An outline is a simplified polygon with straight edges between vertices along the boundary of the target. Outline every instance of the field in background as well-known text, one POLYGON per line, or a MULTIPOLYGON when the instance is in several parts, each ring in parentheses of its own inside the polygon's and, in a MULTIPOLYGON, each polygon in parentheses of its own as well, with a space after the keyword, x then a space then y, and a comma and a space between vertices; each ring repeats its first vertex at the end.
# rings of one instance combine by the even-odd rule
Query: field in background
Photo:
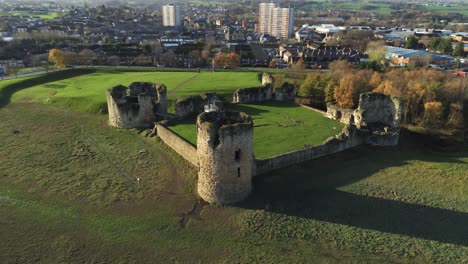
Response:
POLYGON ((53 19, 59 17, 59 13, 55 12, 53 12, 45 14, 41 14, 25 13, 15 13, 11 14, 6 12, 0 12, 0 17, 3 16, 15 16, 34 17, 38 17, 47 20, 53 19))
MULTIPOLYGON (((340 133, 343 127, 341 123, 324 117, 322 114, 303 108, 296 104, 288 102, 268 102, 260 104, 247 104, 229 105, 228 109, 247 113, 253 118, 254 124, 254 154, 256 158, 266 158, 292 151, 303 149, 305 144, 310 145, 320 145, 329 137, 334 136, 340 133)), ((196 146, 196 120, 192 117, 175 123, 169 128, 196 146)))
MULTIPOLYGON (((169 110, 174 110, 173 106, 177 97, 181 98, 192 95, 198 95, 205 92, 216 92, 232 98, 232 92, 240 88, 260 85, 257 72, 204 72, 200 74, 192 72, 145 71, 141 72, 129 70, 113 70, 101 69, 91 72, 95 70, 80 69, 67 71, 65 78, 57 78, 57 80, 36 85, 29 87, 35 89, 27 89, 16 92, 11 99, 14 101, 47 103, 53 105, 90 113, 107 113, 106 98, 106 90, 119 84, 128 85, 133 82, 153 82, 162 83, 166 85, 168 89, 168 98, 172 106, 169 110), (77 72, 76 76, 72 75, 77 72)), ((7 84, 0 82, 0 87, 7 84)), ((57 73, 58 76, 65 73, 57 73)))
MULTIPOLYGON (((43 104, 44 87, 26 88, 67 77, 79 78, 78 72, 55 75, 0 82, 0 210, 0 259, 5 262, 66 263, 97 262, 118 263, 196 262, 287 263, 306 263, 312 261, 330 263, 392 262, 397 263, 466 263, 468 223, 468 147, 456 152, 440 152, 422 136, 403 131, 399 146, 386 148, 361 147, 273 172, 255 179, 253 195, 245 202, 235 206, 201 206, 191 215, 183 217, 196 203, 196 170, 156 139, 143 137, 135 130, 114 129, 107 126, 107 116, 43 104), (136 190, 135 179, 140 177, 140 188, 136 190)), ((84 102, 78 96, 76 109, 82 109, 78 102, 84 102)))
MULTIPOLYGON (((303 5, 298 8, 311 8, 334 9, 363 10, 364 10, 381 14, 389 14, 394 11, 391 7, 391 3, 387 2, 371 1, 340 1, 317 0, 313 1, 308 1, 303 5)), ((429 10, 434 12, 443 13, 458 13, 463 15, 468 16, 468 8, 462 4, 453 6, 426 6, 422 5, 423 3, 413 10, 429 10)))

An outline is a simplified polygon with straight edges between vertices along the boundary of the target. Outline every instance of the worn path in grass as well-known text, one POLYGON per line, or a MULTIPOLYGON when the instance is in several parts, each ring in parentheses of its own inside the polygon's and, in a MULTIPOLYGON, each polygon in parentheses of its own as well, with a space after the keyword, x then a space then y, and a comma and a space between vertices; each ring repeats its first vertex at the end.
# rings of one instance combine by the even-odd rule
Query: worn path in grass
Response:
POLYGON ((198 74, 186 80, 179 84, 175 87, 171 89, 170 89, 169 93, 170 95, 178 100, 182 99, 182 97, 178 96, 176 92, 179 89, 183 86, 186 85, 191 82, 201 74, 202 73, 198 73, 198 74))

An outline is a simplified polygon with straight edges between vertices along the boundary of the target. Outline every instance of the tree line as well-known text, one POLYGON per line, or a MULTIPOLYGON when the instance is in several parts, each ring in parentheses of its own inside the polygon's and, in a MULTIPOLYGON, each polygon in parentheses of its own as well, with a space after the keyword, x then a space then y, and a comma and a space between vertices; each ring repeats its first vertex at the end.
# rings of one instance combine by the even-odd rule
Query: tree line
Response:
MULTIPOLYGON (((402 100, 404 108, 402 122, 408 124, 419 125, 430 128, 463 128, 463 103, 468 100, 468 80, 446 72, 442 72, 431 69, 394 69, 383 72, 379 72, 371 69, 358 69, 343 60, 330 63, 330 72, 309 72, 298 86, 298 96, 312 98, 314 102, 325 104, 336 104, 344 108, 357 108, 360 94, 367 92, 376 92, 398 97, 402 100)), ((289 77, 296 76, 290 73, 289 77)))

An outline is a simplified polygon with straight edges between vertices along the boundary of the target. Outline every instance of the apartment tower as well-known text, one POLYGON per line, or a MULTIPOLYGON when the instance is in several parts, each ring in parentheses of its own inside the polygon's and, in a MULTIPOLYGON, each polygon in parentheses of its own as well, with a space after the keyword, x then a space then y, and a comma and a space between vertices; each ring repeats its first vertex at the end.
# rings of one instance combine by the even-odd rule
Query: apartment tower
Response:
POLYGON ((268 34, 280 38, 288 38, 293 35, 294 15, 294 7, 280 8, 278 3, 259 3, 259 18, 258 29, 259 33, 268 34))
POLYGON ((180 26, 181 24, 180 7, 176 5, 172 4, 166 4, 162 6, 162 8, 163 26, 180 26))

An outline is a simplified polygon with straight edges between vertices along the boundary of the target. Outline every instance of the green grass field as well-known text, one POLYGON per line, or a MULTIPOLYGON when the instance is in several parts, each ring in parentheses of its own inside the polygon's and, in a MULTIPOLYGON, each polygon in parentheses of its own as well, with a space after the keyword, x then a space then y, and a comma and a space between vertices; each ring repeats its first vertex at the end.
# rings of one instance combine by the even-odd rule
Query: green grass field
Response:
MULTIPOLYGON (((60 78, 61 73, 57 74, 57 80, 54 79, 49 82, 33 86, 32 89, 26 89, 16 92, 13 96, 12 101, 35 102, 46 103, 61 107, 64 107, 80 111, 94 113, 106 113, 107 109, 105 91, 110 88, 119 84, 128 85, 133 82, 140 81, 164 83, 168 89, 168 99, 174 104, 176 97, 184 97, 192 95, 198 95, 204 92, 213 91, 225 95, 229 95, 237 89, 252 86, 258 86, 260 83, 256 72, 222 72, 208 73, 204 72, 199 74, 192 72, 145 71, 141 72, 129 70, 109 70, 101 69, 96 71, 92 70, 81 69, 79 70, 69 70, 64 78, 60 78), (179 84, 181 84, 194 77, 193 81, 177 88, 179 84), (178 88, 173 92, 170 90, 178 88), (75 72, 77 76, 72 76, 75 72)), ((0 82, 0 87, 9 84, 0 82)))
POLYGON ((423 136, 403 131, 399 146, 386 148, 361 147, 273 172, 254 179, 254 194, 246 201, 235 206, 203 206, 186 223, 182 217, 198 199, 195 191, 197 171, 157 139, 144 137, 135 130, 114 129, 107 126, 107 116, 44 103, 42 93, 35 93, 36 86, 65 77, 79 78, 78 72, 62 72, 60 76, 52 75, 0 82, 0 258, 2 263, 309 263, 466 263, 468 248, 468 147, 461 147, 459 151, 442 152, 423 136), (140 177, 140 188, 136 190, 135 179, 140 177), (17 93, 28 94, 29 100, 17 93), (123 177, 122 170, 129 178, 123 177))
POLYGON ((6 12, 0 12, 0 16, 7 16, 11 15, 12 16, 37 17, 47 20, 53 19, 59 17, 60 15, 59 13, 55 12, 53 12, 45 14, 41 14, 25 13, 16 13, 10 14, 6 12))
MULTIPOLYGON (((339 122, 331 120, 316 112, 303 108, 296 104, 287 102, 270 102, 262 104, 247 104, 231 105, 227 108, 231 110, 244 112, 252 116, 254 123, 254 154, 256 158, 266 158, 271 157, 291 151, 303 149, 305 144, 314 145, 320 145, 329 137, 337 135, 341 132, 343 125, 339 122)), ((190 118, 176 122, 169 128, 194 145, 196 145, 196 131, 195 118, 190 118)))
MULTIPOLYGON (((396 11, 391 8, 391 3, 387 2, 369 1, 338 1, 316 0, 312 1, 308 1, 300 7, 311 8, 322 8, 337 9, 360 10, 365 10, 376 13, 385 15, 391 13, 392 11, 396 11)), ((466 5, 460 4, 462 5, 446 6, 429 6, 417 5, 415 8, 419 10, 428 10, 439 13, 458 13, 468 17, 468 9, 466 5)))

